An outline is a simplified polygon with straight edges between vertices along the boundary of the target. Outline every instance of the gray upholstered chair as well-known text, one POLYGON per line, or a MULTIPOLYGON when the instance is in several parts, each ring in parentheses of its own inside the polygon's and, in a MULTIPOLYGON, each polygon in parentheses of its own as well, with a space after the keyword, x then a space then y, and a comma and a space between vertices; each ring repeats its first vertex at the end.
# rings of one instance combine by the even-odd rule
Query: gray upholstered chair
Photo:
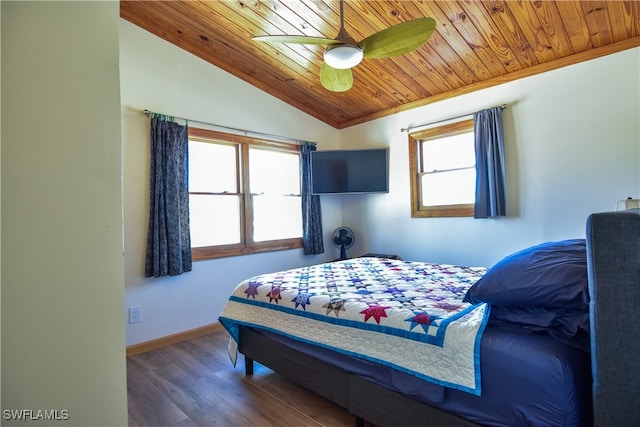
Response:
POLYGON ((594 411, 594 426, 602 427, 640 426, 640 208, 625 211, 591 214, 587 221, 587 243, 589 286, 591 301, 591 334, 594 411))

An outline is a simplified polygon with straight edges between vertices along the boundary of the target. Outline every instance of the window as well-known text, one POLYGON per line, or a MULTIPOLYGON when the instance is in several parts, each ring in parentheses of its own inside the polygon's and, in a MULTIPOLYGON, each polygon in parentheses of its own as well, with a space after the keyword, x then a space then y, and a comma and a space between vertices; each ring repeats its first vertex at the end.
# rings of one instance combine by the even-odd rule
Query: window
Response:
POLYGON ((191 242, 193 260, 199 260, 302 247, 302 221, 299 147, 294 145, 194 128, 189 128, 189 177, 191 242))
POLYGON ((409 135, 409 146, 411 181, 412 217, 430 217, 473 216, 474 212, 475 188, 476 176, 473 119, 440 126, 416 132, 409 135))

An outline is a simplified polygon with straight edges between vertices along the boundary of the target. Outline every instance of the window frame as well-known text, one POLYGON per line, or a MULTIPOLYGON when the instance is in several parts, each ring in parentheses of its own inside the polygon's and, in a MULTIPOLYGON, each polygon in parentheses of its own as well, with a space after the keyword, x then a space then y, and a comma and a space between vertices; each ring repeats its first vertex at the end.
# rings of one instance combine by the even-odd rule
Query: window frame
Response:
POLYGON ((219 144, 231 145, 236 147, 237 187, 237 193, 210 193, 192 192, 188 194, 207 194, 240 196, 240 243, 233 244, 199 247, 192 247, 192 260, 195 261, 276 251, 303 248, 303 237, 254 242, 252 238, 253 234, 253 198, 250 191, 249 176, 249 148, 255 148, 287 152, 295 154, 300 158, 300 151, 298 145, 247 136, 232 134, 206 129, 189 127, 189 140, 219 144))
POLYGON ((409 151, 410 186, 411 196, 411 217, 416 218, 441 217, 474 217, 474 203, 466 204, 436 205, 430 206, 424 206, 422 202, 421 176, 425 173, 422 169, 424 154, 422 148, 422 141, 435 139, 474 131, 474 121, 472 117, 471 119, 463 120, 410 133, 408 137, 409 151))

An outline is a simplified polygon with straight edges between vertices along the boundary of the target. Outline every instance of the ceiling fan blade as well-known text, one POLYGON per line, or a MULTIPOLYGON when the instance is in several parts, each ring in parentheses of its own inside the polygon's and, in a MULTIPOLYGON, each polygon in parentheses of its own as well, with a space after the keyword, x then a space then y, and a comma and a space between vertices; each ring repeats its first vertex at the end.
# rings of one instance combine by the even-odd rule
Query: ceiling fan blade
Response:
POLYGON ((328 90, 335 92, 343 92, 349 90, 353 84, 353 75, 351 69, 336 69, 331 67, 325 63, 323 63, 321 68, 320 77, 321 84, 328 90))
POLYGON ((364 53, 364 58, 386 58, 404 54, 412 51, 423 45, 431 36, 435 30, 436 26, 436 21, 432 18, 427 17, 409 21, 399 24, 378 32, 362 40, 359 44, 364 53))
POLYGON ((266 35, 262 36, 257 36, 252 38, 252 40, 262 42, 282 43, 299 44, 324 45, 328 45, 343 44, 343 42, 334 39, 330 39, 319 37, 306 36, 296 35, 266 35))

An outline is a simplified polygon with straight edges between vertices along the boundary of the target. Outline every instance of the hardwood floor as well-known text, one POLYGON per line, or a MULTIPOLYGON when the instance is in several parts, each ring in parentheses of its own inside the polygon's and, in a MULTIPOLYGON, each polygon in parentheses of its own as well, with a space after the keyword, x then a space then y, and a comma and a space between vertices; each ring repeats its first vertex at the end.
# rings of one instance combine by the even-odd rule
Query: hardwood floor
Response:
POLYGON ((237 427, 255 426, 264 427, 273 426, 312 427, 355 426, 355 418, 344 409, 288 381, 281 376, 257 363, 254 376, 244 376, 244 360, 239 356, 237 367, 233 367, 227 354, 228 336, 225 331, 219 331, 211 334, 127 358, 129 425, 133 427, 154 426, 212 426, 237 427))

